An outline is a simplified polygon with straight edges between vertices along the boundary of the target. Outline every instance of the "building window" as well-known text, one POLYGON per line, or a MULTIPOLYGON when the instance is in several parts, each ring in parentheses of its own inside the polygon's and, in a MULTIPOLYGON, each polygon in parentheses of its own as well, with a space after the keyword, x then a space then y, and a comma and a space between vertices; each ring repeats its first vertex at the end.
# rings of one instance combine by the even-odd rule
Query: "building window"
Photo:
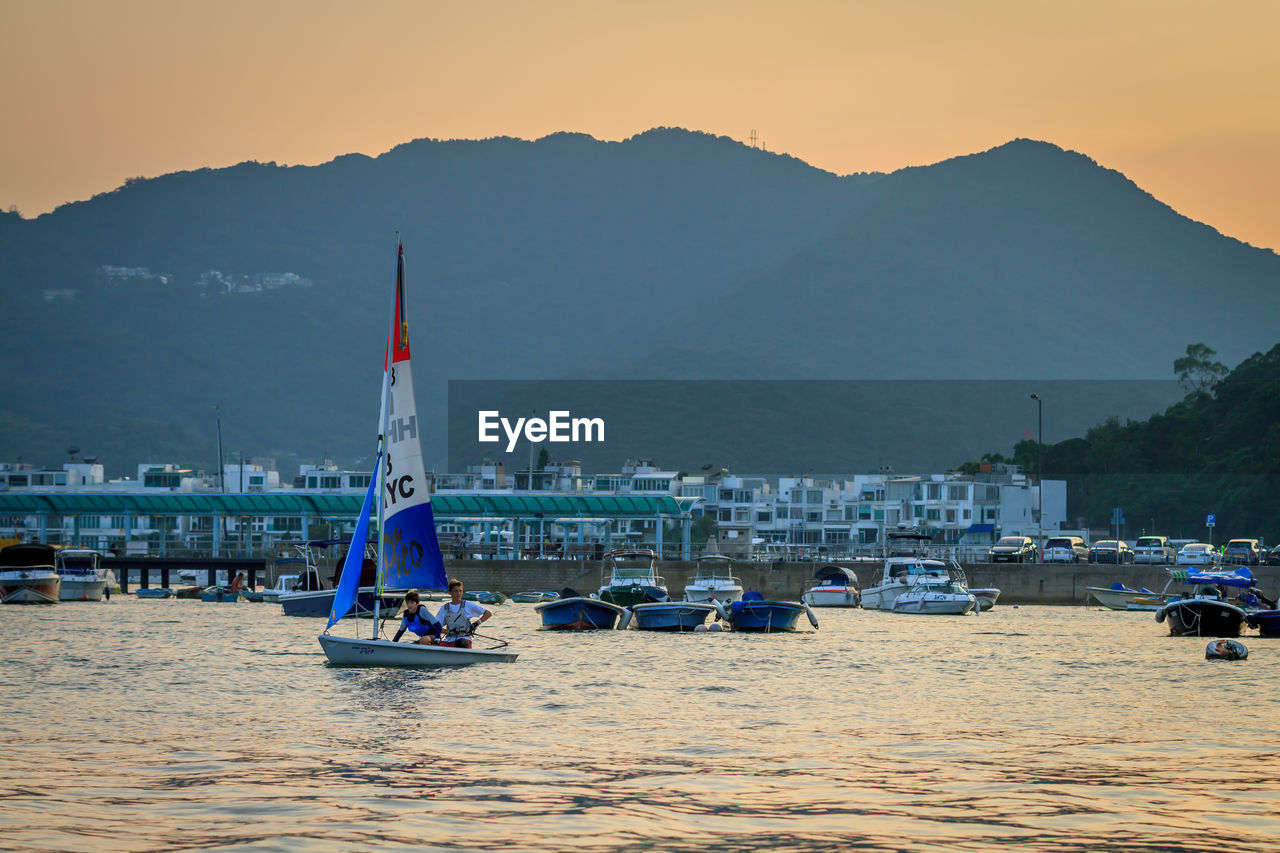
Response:
POLYGON ((941 499, 941 484, 931 484, 933 483, 927 485, 927 499, 931 501, 936 501, 941 499))
POLYGON ((718 520, 722 522, 731 523, 733 515, 732 509, 727 508, 719 510, 718 520))
POLYGON ((948 509, 946 512, 946 523, 955 523, 957 519, 956 518, 956 510, 952 509, 948 509))
POLYGON ((963 501, 968 499, 968 487, 965 485, 950 485, 947 487, 948 495, 948 500, 955 501, 963 501))
POLYGON ((932 521, 936 521, 940 520, 940 510, 931 508, 926 510, 926 520, 932 521))
POLYGON ((764 524, 769 524, 772 520, 772 515, 768 512, 757 512, 756 517, 757 523, 764 524))

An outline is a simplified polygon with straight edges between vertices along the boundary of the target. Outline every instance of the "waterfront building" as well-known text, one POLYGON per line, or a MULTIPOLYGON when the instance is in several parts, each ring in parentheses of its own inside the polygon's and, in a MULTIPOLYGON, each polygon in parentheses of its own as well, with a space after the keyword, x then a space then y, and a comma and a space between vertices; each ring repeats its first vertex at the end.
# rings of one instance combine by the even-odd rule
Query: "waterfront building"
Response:
MULTIPOLYGON (((829 557, 879 554, 887 531, 904 524, 932 534, 936 545, 981 548, 1000 535, 1045 536, 1062 528, 1066 521, 1065 481, 1044 481, 1042 502, 1036 485, 1013 465, 987 466, 977 474, 898 475, 891 470, 842 477, 734 475, 723 469, 691 475, 662 469, 650 459, 627 459, 618 473, 584 475, 578 461, 553 463, 534 473, 534 490, 517 490, 502 463, 486 459, 461 474, 433 474, 427 488, 459 511, 436 512, 444 549, 491 555, 564 555, 606 542, 686 551, 688 522, 704 513, 714 519, 719 550, 738 557, 829 557), (595 502, 598 512, 586 512, 577 504, 553 504, 526 512, 525 503, 546 497, 673 499, 659 511, 612 511, 621 503, 595 502), (480 508, 480 499, 504 499, 505 515, 491 502, 480 508)), ((46 502, 0 501, 0 537, 30 538, 110 550, 164 554, 269 552, 307 538, 349 533, 371 473, 339 469, 331 460, 301 466, 291 486, 283 486, 271 460, 246 460, 225 465, 221 478, 172 463, 138 465, 136 479, 104 481, 102 464, 88 458, 63 464, 62 470, 39 470, 25 464, 0 464, 0 496, 61 494, 69 497, 56 508, 46 502), (154 500, 163 496, 188 496, 187 504, 154 500), (85 503, 89 495, 114 496, 119 499, 85 503)))

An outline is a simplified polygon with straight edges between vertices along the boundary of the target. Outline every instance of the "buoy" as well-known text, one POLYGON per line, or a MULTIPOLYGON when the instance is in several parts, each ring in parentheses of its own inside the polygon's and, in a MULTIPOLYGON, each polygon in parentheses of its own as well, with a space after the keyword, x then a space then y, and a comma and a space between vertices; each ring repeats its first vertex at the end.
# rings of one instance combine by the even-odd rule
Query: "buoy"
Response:
POLYGON ((719 622, 706 625, 698 626, 709 632, 720 632, 726 629, 719 622))
POLYGON ((720 618, 726 621, 731 621, 728 613, 721 602, 714 598, 713 597, 712 601, 720 618))
POLYGON ((818 629, 818 620, 812 609, 806 604, 806 613, 809 621, 814 629, 818 629))
POLYGON ((1206 660, 1227 660, 1231 661, 1247 659, 1248 649, 1243 643, 1228 639, 1216 639, 1207 644, 1206 651, 1206 660))
POLYGON ((628 627, 634 612, 629 608, 624 608, 619 617, 617 628, 619 630, 624 630, 628 627))
POLYGON ((703 633, 707 632, 708 628, 705 624, 700 624, 695 626, 693 630, 694 633, 703 633))

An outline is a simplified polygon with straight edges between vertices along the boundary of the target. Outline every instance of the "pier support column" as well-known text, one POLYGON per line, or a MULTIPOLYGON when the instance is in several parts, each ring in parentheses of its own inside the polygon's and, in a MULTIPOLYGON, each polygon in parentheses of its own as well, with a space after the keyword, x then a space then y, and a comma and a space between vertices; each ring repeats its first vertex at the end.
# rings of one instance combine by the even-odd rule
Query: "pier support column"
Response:
POLYGON ((663 559, 663 545, 664 521, 663 516, 659 515, 655 517, 655 550, 659 560, 663 559))
POLYGON ((681 517, 681 559, 687 561, 691 559, 691 514, 685 512, 681 517))

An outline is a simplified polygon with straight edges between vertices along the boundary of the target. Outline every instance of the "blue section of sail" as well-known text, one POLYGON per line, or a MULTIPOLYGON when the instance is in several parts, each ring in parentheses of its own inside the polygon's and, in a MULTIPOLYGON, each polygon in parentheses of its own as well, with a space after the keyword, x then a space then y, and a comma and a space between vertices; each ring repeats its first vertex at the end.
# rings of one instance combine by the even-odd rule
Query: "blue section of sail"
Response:
POLYGON ((381 453, 380 451, 374 467, 374 474, 363 502, 359 518, 344 561, 338 585, 334 597, 326 630, 331 627, 350 611, 356 602, 373 504, 375 497, 375 487, 378 482, 376 474, 380 469, 381 453))
POLYGON ((384 526, 383 583, 385 587, 399 589, 412 588, 442 590, 447 588, 448 582, 436 533, 433 513, 430 501, 426 501, 405 509, 386 519, 384 526))

